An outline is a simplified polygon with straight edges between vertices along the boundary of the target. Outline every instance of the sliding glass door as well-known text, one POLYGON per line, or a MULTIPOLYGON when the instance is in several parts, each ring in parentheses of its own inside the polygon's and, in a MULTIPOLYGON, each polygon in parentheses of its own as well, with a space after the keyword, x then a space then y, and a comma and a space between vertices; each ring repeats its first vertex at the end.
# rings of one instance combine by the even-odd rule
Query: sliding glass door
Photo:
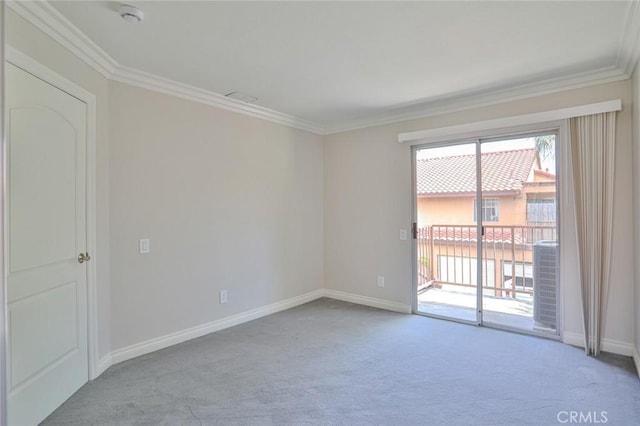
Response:
POLYGON ((477 225, 473 221, 473 205, 477 192, 477 179, 476 142, 416 150, 415 163, 417 220, 416 224, 417 270, 417 312, 476 323, 478 319, 477 298, 479 281, 477 271, 478 260, 477 253, 477 225))
POLYGON ((556 334, 558 318, 558 251, 557 226, 556 133, 541 133, 508 138, 478 139, 467 143, 415 149, 416 231, 416 313, 536 333, 556 334))

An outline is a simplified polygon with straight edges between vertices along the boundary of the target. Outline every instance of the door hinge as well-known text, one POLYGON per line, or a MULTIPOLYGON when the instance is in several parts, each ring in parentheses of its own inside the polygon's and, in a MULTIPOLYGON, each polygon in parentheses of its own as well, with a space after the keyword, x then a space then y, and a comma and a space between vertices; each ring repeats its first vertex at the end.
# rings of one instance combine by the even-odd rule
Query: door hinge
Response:
POLYGON ((413 239, 417 239, 417 225, 418 224, 414 223, 412 225, 412 231, 413 239))

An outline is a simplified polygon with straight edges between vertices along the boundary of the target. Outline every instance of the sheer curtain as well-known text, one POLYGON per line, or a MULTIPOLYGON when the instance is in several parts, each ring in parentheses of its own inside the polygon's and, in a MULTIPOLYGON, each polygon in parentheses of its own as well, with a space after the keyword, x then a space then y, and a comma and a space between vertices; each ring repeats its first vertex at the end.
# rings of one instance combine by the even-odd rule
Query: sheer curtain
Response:
POLYGON ((613 224, 613 191, 615 159, 615 111, 597 114, 570 118, 570 132, 577 232, 578 254, 580 272, 582 307, 585 336, 585 350, 588 355, 598 356, 600 349, 600 345, 603 331, 610 275, 612 230, 613 224))

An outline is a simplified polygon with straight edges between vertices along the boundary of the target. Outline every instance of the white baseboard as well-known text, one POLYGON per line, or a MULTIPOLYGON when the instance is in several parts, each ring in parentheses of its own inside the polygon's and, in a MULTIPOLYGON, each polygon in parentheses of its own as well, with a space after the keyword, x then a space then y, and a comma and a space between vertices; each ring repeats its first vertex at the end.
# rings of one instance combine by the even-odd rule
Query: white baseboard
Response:
MULTIPOLYGON (((634 351, 634 345, 628 342, 624 342, 612 339, 604 338, 602 341, 602 351, 627 356, 632 356, 634 351)), ((581 333, 565 332, 564 331, 562 341, 565 343, 574 346, 584 348, 584 337, 581 333)))
POLYGON ((98 377, 112 365, 112 357, 111 352, 100 359, 99 360, 97 365, 96 370, 92 378, 90 379, 92 380, 98 377))
POLYGON ((395 302, 333 290, 321 289, 309 293, 291 298, 262 307, 221 319, 151 339, 113 351, 99 360, 93 379, 99 376, 112 365, 177 344, 250 321, 268 315, 298 306, 320 298, 325 297, 402 313, 411 313, 411 306, 395 302))
POLYGON ((99 368, 100 374, 111 365, 158 350, 240 324, 304 304, 322 297, 326 297, 401 313, 411 313, 411 306, 395 302, 333 290, 321 289, 306 294, 288 299, 242 313, 148 340, 113 351, 109 356, 103 358, 100 362, 99 368))
POLYGON ((633 343, 619 341, 605 338, 602 342, 602 350, 606 352, 627 356, 632 356, 633 352, 633 343))
MULTIPOLYGON (((318 290, 235 315, 155 338, 113 351, 99 360, 93 379, 97 378, 111 365, 152 352, 224 329, 304 304, 317 299, 324 297, 406 314, 411 313, 411 305, 329 289, 318 290)), ((602 351, 633 357, 639 375, 640 377, 640 352, 633 344, 605 338, 602 343, 602 351)), ((562 341, 567 344, 579 347, 584 347, 584 337, 581 333, 564 332, 562 341)))
POLYGON ((312 292, 238 314, 183 330, 148 340, 113 351, 110 355, 110 363, 111 365, 152 352, 224 329, 231 327, 268 315, 298 306, 316 299, 323 297, 323 290, 317 290, 312 292))
POLYGON ((329 289, 323 289, 323 296, 329 298, 382 309, 407 314, 411 313, 411 305, 365 296, 329 289))

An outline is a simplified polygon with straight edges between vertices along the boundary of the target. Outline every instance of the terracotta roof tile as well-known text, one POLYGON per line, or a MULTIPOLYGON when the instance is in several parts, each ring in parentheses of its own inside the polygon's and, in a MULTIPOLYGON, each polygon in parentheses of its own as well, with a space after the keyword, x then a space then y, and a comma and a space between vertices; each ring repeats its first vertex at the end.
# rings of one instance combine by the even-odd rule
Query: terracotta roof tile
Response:
MULTIPOLYGON (((448 226, 436 225, 431 227, 418 228, 418 239, 423 240, 430 240, 430 232, 432 232, 434 242, 477 242, 477 229, 472 226, 448 226)), ((488 243, 509 244, 513 243, 517 245, 531 243, 531 232, 527 233, 528 228, 524 227, 485 227, 485 233, 482 237, 482 241, 488 243)))
MULTIPOLYGON (((422 159, 417 161, 417 189, 419 195, 456 194, 472 193, 476 191, 476 184, 475 155, 460 155, 446 157, 422 159)), ((494 192, 509 192, 520 191, 528 179, 536 157, 536 149, 525 149, 485 153, 481 154, 481 160, 483 183, 483 191, 494 192)))

